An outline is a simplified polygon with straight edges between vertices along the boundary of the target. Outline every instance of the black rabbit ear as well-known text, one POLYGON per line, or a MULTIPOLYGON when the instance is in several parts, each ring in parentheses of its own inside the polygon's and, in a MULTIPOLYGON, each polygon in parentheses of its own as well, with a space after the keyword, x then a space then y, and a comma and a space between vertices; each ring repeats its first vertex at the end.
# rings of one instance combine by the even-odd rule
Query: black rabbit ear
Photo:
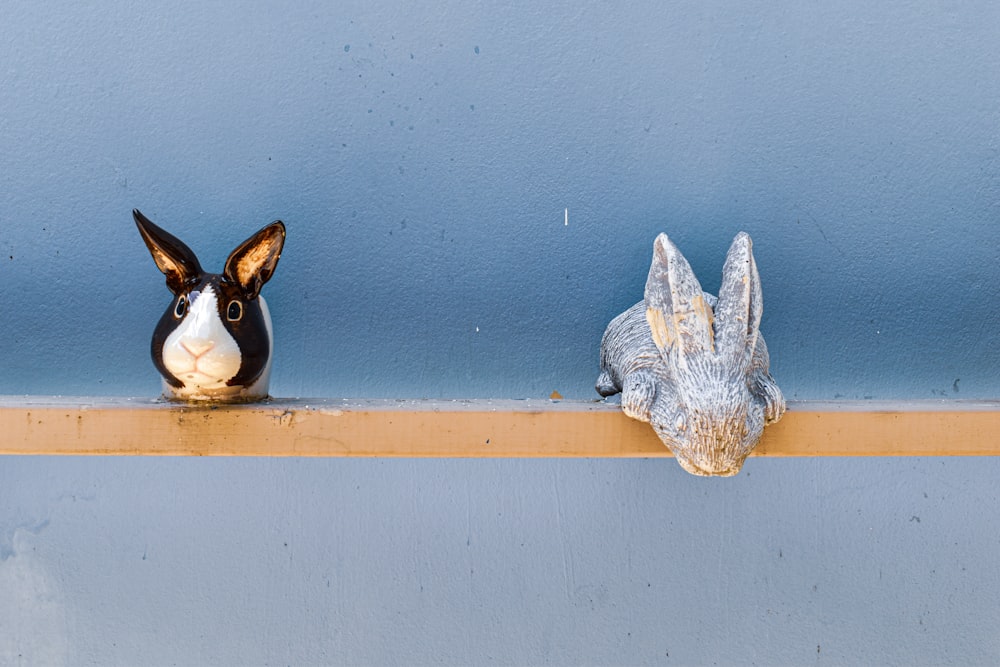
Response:
POLYGON ((666 235, 660 233, 654 243, 654 254, 645 289, 646 316, 655 345, 663 354, 672 353, 678 361, 683 361, 687 356, 714 349, 712 306, 705 300, 703 291, 688 262, 666 235))
POLYGON ((756 345, 762 313, 761 283, 752 251, 752 239, 744 232, 740 232, 735 238, 728 252, 724 267, 718 302, 716 309, 718 342, 720 354, 733 358, 736 363, 748 364, 756 345))
POLYGON ((195 280, 202 274, 200 263, 191 249, 184 243, 149 220, 138 209, 133 209, 133 217, 141 235, 157 266, 165 275, 168 288, 175 294, 184 293, 186 284, 195 280))
POLYGON ((224 273, 227 279, 241 287, 246 298, 251 299, 256 298, 265 283, 271 278, 279 260, 285 237, 285 228, 280 219, 265 227, 244 242, 232 252, 226 262, 224 273))

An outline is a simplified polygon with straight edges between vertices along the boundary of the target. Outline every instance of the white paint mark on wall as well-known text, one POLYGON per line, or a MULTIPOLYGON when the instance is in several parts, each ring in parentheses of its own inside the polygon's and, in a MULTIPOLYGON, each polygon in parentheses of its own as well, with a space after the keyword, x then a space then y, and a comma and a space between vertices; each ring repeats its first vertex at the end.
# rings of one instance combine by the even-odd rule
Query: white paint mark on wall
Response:
POLYGON ((14 532, 12 553, 0 565, 0 665, 63 665, 68 663, 66 609, 56 583, 30 544, 35 536, 30 530, 18 529, 14 532))
POLYGON ((49 525, 49 521, 47 519, 39 521, 23 520, 8 526, 0 526, 0 561, 3 561, 12 556, 16 553, 14 545, 15 536, 20 532, 25 532, 33 535, 37 535, 49 525))
POLYGON ((568 208, 564 208, 564 226, 568 226, 568 208))

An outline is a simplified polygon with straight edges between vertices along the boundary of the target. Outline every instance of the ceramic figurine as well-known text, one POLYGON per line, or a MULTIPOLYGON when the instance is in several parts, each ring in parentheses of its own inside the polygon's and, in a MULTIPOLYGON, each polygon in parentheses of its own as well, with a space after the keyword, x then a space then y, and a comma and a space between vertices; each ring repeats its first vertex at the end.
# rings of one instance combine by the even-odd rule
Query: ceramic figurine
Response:
POLYGON ((761 437, 765 424, 776 422, 785 410, 784 396, 769 373, 769 355, 758 329, 762 312, 761 285, 748 234, 740 232, 727 252, 719 298, 703 292, 688 262, 664 233, 656 237, 644 300, 610 321, 601 344, 601 372, 595 387, 603 397, 621 393, 621 407, 629 417, 649 423, 686 471, 703 476, 734 476, 761 437))
POLYGON ((175 400, 230 402, 249 402, 267 397, 273 347, 271 317, 260 290, 271 277, 279 260, 286 230, 281 220, 271 223, 242 243, 229 255, 222 274, 206 273, 189 247, 134 209, 135 222, 157 266, 166 275, 166 285, 175 296, 153 332, 151 348, 153 362, 163 378, 164 397, 175 400))

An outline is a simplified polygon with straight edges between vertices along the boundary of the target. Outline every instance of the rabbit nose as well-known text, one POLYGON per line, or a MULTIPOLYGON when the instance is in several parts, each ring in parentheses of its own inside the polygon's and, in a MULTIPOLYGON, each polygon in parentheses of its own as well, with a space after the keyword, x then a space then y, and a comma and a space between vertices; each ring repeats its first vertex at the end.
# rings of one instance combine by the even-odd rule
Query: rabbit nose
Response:
POLYGON ((209 339, 203 338, 186 338, 181 341, 181 345, 194 357, 198 357, 211 349, 215 346, 215 342, 209 339))

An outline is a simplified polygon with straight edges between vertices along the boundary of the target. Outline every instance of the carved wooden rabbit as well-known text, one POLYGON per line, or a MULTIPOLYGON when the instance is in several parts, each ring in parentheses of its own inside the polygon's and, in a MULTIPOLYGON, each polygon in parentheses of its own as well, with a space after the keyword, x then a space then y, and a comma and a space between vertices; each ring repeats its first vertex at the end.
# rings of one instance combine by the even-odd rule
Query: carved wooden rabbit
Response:
POLYGON ((601 372, 595 387, 603 397, 621 392, 621 407, 628 416, 649 423, 687 472, 705 476, 735 476, 760 438, 765 425, 779 420, 785 409, 784 397, 769 373, 769 355, 758 329, 762 311, 761 285, 748 234, 741 232, 735 238, 727 255, 718 299, 702 290, 688 262, 664 233, 654 241, 654 254, 645 289, 645 299, 609 322, 601 344, 601 372))
POLYGON ((197 258, 187 245, 150 221, 137 210, 133 210, 135 222, 158 268, 165 274, 167 286, 175 296, 157 325, 152 338, 151 351, 154 364, 163 377, 164 396, 172 399, 242 402, 267 398, 273 348, 272 327, 268 306, 259 291, 272 275, 279 260, 285 236, 284 223, 276 221, 260 230, 233 250, 226 262, 223 275, 204 272, 197 258))

